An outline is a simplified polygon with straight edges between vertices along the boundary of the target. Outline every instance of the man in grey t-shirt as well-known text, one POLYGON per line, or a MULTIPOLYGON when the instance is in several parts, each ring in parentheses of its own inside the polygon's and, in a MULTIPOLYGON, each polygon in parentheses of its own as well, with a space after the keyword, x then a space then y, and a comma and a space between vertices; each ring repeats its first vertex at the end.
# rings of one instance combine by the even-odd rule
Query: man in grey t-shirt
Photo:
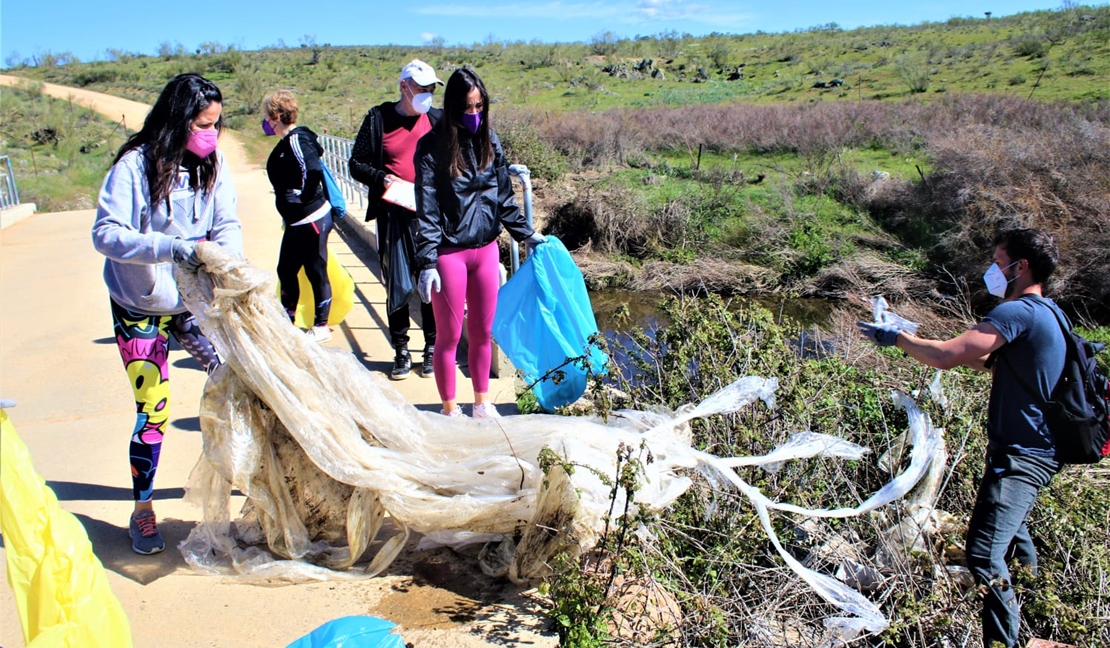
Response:
POLYGON ((1020 615, 1007 564, 1011 558, 1036 571, 1036 553, 1026 522, 1040 488, 1045 487, 1062 466, 1055 458, 1055 446, 1041 409, 1062 374, 1067 345, 1053 311, 1057 305, 1042 297, 1042 288, 1056 267, 1058 254, 1051 236, 1036 229, 1012 229, 999 234, 994 243, 993 264, 984 276, 989 292, 1005 300, 986 315, 975 327, 952 339, 940 341, 922 339, 899 329, 897 324, 858 323, 862 334, 879 346, 896 346, 921 363, 942 369, 963 366, 993 372, 987 421, 988 447, 985 469, 967 531, 967 566, 987 592, 982 613, 984 646, 990 647, 996 642, 1010 648, 1017 645, 1020 615), (1022 383, 1037 390, 1031 394, 1022 383))

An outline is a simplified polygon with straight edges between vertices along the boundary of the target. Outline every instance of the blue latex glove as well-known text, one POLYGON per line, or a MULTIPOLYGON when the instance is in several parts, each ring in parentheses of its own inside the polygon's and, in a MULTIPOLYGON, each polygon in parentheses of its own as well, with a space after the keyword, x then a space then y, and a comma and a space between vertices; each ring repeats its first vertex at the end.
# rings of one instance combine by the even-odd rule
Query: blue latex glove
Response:
POLYGON ((418 281, 418 292, 421 298, 424 303, 430 303, 433 287, 435 292, 440 292, 441 288, 441 280, 438 271, 433 267, 421 270, 418 281))
POLYGON ((172 244, 172 254, 174 262, 180 265, 186 272, 196 273, 203 264, 196 251, 196 247, 193 243, 180 239, 175 239, 172 244))
POLYGON ((895 346, 901 329, 899 325, 895 323, 888 323, 878 324, 860 321, 856 323, 862 335, 875 344, 881 347, 895 346))
POLYGON ((530 256, 533 252, 535 247, 547 241, 546 237, 538 232, 535 232, 524 241, 527 251, 530 256))

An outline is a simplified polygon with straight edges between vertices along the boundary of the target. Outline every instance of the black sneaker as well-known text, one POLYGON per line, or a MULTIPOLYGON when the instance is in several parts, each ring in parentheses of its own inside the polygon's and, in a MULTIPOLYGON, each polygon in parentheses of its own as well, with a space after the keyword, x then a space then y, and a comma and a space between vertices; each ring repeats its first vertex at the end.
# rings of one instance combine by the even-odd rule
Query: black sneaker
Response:
POLYGON ((428 347, 424 350, 421 368, 421 375, 425 377, 430 377, 434 375, 434 365, 433 361, 434 355, 434 347, 428 347))
POLYGON ((411 372, 411 358, 407 349, 399 349, 394 360, 394 365, 391 371, 390 378, 393 380, 402 380, 408 378, 411 372))

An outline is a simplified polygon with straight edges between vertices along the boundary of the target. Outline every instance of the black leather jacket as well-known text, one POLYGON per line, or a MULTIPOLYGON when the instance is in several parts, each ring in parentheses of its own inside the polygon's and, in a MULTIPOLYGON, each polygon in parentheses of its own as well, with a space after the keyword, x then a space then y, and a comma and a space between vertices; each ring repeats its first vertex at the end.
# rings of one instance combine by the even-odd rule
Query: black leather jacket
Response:
POLYGON ((515 240, 522 241, 533 234, 534 229, 527 224, 525 216, 515 202, 511 180, 499 138, 491 130, 491 140, 494 150, 494 163, 485 169, 477 170, 477 159, 469 133, 461 130, 459 144, 468 163, 458 178, 451 178, 438 167, 434 158, 441 129, 456 126, 445 119, 419 141, 416 156, 416 218, 413 224, 415 248, 415 269, 419 271, 437 264, 439 247, 480 248, 497 239, 503 225, 515 240))

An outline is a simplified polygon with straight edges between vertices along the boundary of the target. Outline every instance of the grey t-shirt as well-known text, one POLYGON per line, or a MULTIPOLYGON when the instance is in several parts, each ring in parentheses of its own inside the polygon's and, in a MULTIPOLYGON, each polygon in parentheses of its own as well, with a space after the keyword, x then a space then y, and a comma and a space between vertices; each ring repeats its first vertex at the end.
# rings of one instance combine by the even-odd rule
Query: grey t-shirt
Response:
POLYGON ((1043 419, 1042 406, 1061 376, 1066 358, 1066 345, 1061 328, 1052 310, 1056 307, 1052 300, 1025 297, 1002 303, 989 312, 982 321, 993 325, 1007 341, 994 355, 993 379, 988 408, 988 429, 989 451, 1032 455, 1052 458, 1056 452, 1053 439, 1043 419), (1022 377, 1024 384, 1038 392, 1033 394, 1015 377, 1015 373, 1022 377))

